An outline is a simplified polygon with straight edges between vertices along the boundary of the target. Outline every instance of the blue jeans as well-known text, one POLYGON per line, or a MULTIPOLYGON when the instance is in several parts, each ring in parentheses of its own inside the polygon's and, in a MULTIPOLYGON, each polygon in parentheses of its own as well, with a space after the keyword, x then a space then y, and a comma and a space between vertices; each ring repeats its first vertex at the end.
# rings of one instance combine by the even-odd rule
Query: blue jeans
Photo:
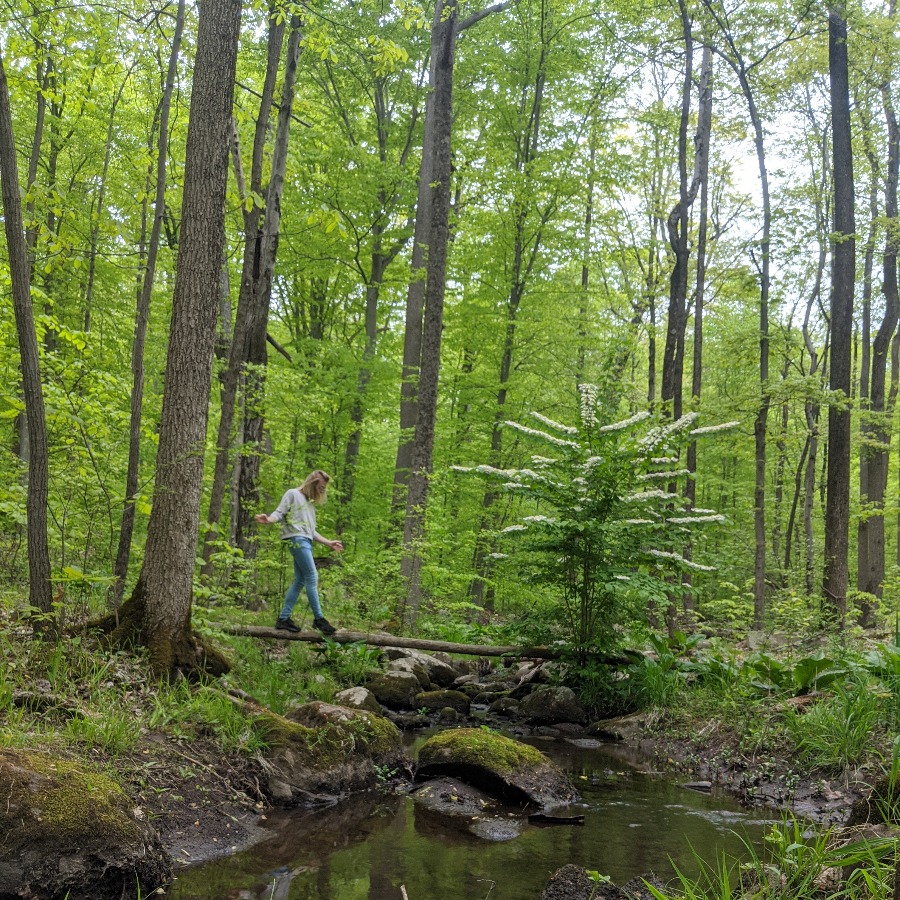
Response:
POLYGON ((318 574, 315 565, 312 550, 312 539, 303 537, 294 537, 287 540, 289 550, 293 558, 294 568, 294 579, 287 591, 279 618, 288 618, 297 602, 302 589, 305 587, 310 608, 315 619, 322 618, 322 613, 317 589, 318 581, 318 574))

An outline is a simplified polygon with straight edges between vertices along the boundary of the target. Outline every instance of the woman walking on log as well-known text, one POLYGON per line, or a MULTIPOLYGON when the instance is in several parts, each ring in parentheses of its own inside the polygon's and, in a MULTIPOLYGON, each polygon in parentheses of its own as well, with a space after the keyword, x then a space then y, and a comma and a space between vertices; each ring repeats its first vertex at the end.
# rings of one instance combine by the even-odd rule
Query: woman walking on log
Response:
POLYGON ((316 505, 324 504, 330 476, 320 469, 309 474, 299 487, 287 490, 275 511, 270 514, 259 514, 255 518, 259 524, 282 522, 281 539, 287 541, 294 565, 294 579, 287 591, 282 608, 275 625, 276 629, 299 633, 300 628, 290 617, 301 590, 305 587, 309 605, 313 615, 313 627, 327 635, 334 634, 336 630, 323 615, 318 594, 318 575, 313 558, 312 543, 316 541, 337 552, 344 551, 342 541, 326 539, 316 532, 316 505))

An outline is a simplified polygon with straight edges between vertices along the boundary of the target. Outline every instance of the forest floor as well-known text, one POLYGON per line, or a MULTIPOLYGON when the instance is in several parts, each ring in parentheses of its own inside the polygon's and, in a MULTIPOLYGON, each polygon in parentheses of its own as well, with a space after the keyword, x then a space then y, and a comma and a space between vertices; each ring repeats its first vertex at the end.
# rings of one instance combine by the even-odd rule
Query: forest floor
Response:
POLYGON ((177 863, 189 865, 240 850, 264 835, 263 827, 269 803, 264 790, 260 764, 251 756, 240 754, 226 755, 214 740, 192 737, 188 742, 156 731, 143 736, 137 745, 124 754, 108 755, 92 750, 83 761, 114 772, 118 781, 157 830, 165 847, 177 863))
MULTIPOLYGON (((137 728, 128 711, 145 716, 159 703, 158 687, 149 681, 138 660, 119 653, 103 665, 103 683, 79 674, 90 654, 84 647, 69 648, 68 666, 53 677, 55 653, 22 641, 18 652, 7 643, 7 682, 19 684, 9 695, 8 717, 18 707, 17 727, 24 733, 15 741, 84 761, 114 774, 145 817, 153 823, 169 853, 182 865, 191 865, 245 847, 262 836, 270 803, 262 766, 254 753, 224 751, 221 743, 196 723, 190 708, 176 725, 137 728), (85 708, 89 698, 114 687, 117 692, 104 708, 118 707, 134 738, 105 751, 95 742, 66 739, 73 722, 88 721, 97 714, 85 708), (42 677, 35 678, 40 660, 42 677)), ((756 733, 749 741, 744 726, 716 709, 708 711, 682 701, 673 709, 640 713, 616 721, 605 729, 641 767, 687 781, 707 781, 736 795, 744 804, 776 808, 827 825, 844 822, 853 803, 865 795, 874 771, 860 770, 832 776, 800 771, 789 745, 756 733)), ((771 717, 779 716, 778 702, 771 701, 771 717)), ((604 734, 594 726, 589 732, 604 734)))
MULTIPOLYGON (((120 781, 155 824, 166 847, 178 864, 189 865, 239 850, 262 837, 269 804, 259 763, 247 755, 224 756, 213 740, 192 739, 189 744, 154 732, 146 736, 132 752, 104 761, 116 771, 120 781)), ((707 781, 737 797, 745 805, 772 808, 828 826, 845 821, 852 805, 866 795, 868 784, 861 772, 833 778, 797 772, 790 758, 770 754, 746 759, 739 750, 740 736, 710 721, 687 736, 678 723, 664 723, 655 713, 640 713, 619 722, 620 745, 630 756, 644 761, 647 769, 688 781, 707 781)))
MULTIPOLYGON (((129 753, 105 759, 93 752, 92 763, 110 766, 141 809, 154 823, 176 864, 189 865, 240 850, 262 837, 269 804, 259 763, 248 755, 225 756, 213 740, 193 739, 188 743, 157 733, 150 733, 129 753)), ((744 759, 739 751, 739 736, 707 723, 688 738, 679 728, 659 721, 654 713, 631 716, 620 723, 621 746, 632 757, 642 759, 650 770, 689 781, 707 781, 737 797, 744 805, 774 808, 827 826, 845 821, 852 805, 866 794, 867 784, 860 773, 833 778, 796 772, 790 758, 770 755, 744 759)))

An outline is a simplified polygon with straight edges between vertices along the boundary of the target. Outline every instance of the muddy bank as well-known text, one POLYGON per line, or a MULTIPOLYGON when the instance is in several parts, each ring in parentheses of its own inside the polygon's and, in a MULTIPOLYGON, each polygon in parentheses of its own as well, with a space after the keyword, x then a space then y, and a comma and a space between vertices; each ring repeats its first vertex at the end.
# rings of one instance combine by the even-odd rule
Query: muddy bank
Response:
POLYGON ((861 772, 850 772, 844 777, 833 777, 823 774, 798 772, 793 759, 775 754, 745 755, 739 750, 739 736, 731 731, 721 729, 715 721, 699 723, 689 737, 666 723, 658 714, 645 712, 593 724, 588 730, 596 737, 614 743, 623 753, 641 756, 656 772, 673 774, 700 789, 705 785, 729 792, 745 806, 756 806, 798 815, 825 826, 842 824, 847 820, 852 805, 868 794, 872 782, 861 772))

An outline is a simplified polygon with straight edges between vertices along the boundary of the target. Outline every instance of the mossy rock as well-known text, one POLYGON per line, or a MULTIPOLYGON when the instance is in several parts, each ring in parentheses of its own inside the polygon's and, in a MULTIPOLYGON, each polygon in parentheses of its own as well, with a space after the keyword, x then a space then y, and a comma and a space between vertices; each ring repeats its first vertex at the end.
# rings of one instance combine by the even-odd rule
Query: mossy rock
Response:
MULTIPOLYGON (((555 725, 565 722, 585 724, 587 717, 584 709, 571 689, 563 686, 542 686, 537 688, 522 699, 520 710, 522 716, 531 723, 537 725, 555 725)), ((516 696, 514 691, 512 697, 516 696)))
POLYGON ((459 778, 505 801, 547 808, 572 802, 578 799, 578 793, 563 773, 539 750, 484 728, 463 728, 445 731, 427 740, 419 752, 417 776, 427 778, 438 776, 450 776, 459 778))
POLYGON ((0 834, 4 835, 0 848, 0 897, 29 897, 35 900, 100 900, 137 897, 138 884, 144 898, 171 880, 171 861, 154 829, 144 819, 122 788, 111 778, 76 763, 33 752, 0 750, 0 834))
POLYGON ((466 694, 458 691, 450 690, 423 691, 415 696, 415 703, 416 709, 441 710, 448 707, 464 715, 468 715, 470 708, 470 701, 466 694))
POLYGON ((391 670, 371 678, 367 684, 368 689, 373 693, 380 704, 392 710, 413 709, 413 701, 416 694, 421 692, 422 685, 416 675, 410 672, 391 670))
POLYGON ((368 711, 314 701, 299 708, 284 717, 269 715, 257 717, 256 724, 265 735, 270 748, 263 764, 269 776, 269 788, 274 801, 287 806, 310 802, 323 802, 354 790, 369 788, 376 783, 378 767, 397 767, 403 763, 402 734, 392 722, 368 711))

